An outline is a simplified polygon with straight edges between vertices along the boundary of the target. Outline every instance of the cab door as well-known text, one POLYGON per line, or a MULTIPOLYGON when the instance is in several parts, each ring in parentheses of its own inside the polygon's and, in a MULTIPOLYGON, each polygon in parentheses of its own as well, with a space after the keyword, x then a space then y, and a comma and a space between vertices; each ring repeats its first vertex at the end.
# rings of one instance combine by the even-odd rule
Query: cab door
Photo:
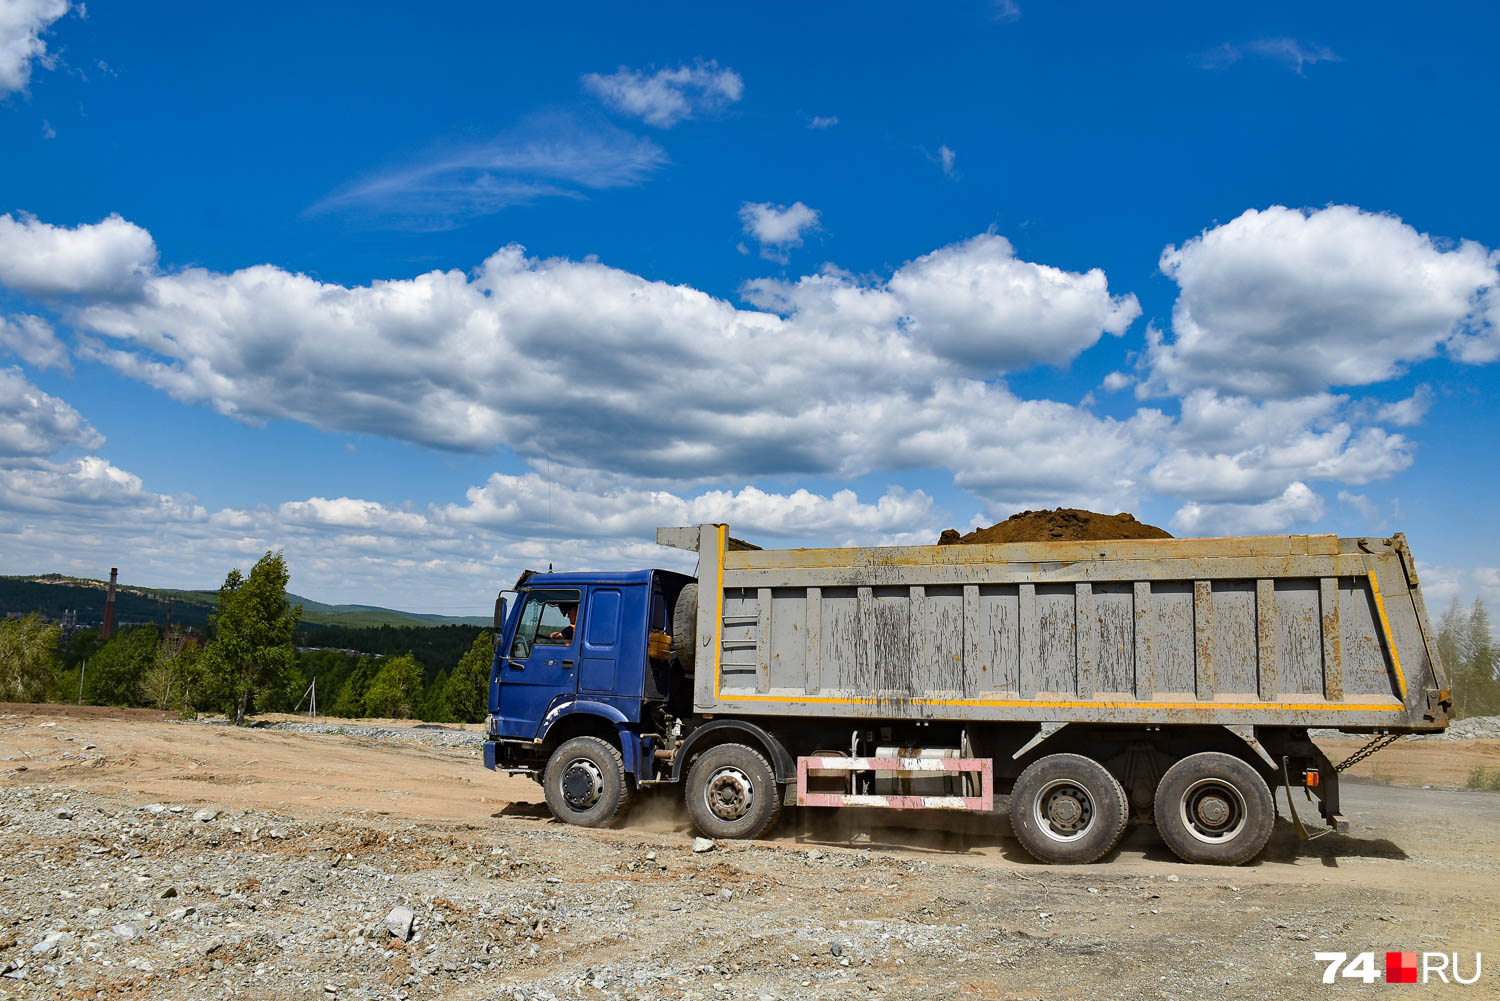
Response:
POLYGON ((581 621, 582 590, 573 588, 547 588, 523 592, 515 630, 509 648, 500 659, 500 733, 505 736, 531 738, 535 736, 542 718, 559 697, 576 693, 581 629, 573 624, 581 621))

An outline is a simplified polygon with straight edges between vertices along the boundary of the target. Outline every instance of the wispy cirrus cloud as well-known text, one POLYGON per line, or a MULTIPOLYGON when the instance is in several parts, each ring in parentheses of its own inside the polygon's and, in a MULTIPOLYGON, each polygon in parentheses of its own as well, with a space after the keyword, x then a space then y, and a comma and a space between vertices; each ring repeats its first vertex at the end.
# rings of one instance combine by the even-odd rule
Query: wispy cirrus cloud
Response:
POLYGON ((1325 46, 1288 37, 1272 37, 1241 44, 1225 43, 1196 56, 1195 60, 1200 68, 1208 70, 1224 70, 1248 57, 1262 58, 1281 63, 1302 76, 1305 66, 1323 62, 1340 62, 1343 58, 1325 46))
POLYGON ((599 120, 584 119, 561 111, 533 115, 486 143, 435 148, 418 160, 352 181, 311 206, 308 213, 365 212, 377 220, 407 228, 441 230, 461 225, 465 220, 548 197, 585 198, 588 191, 638 186, 668 162, 667 152, 650 140, 599 120))

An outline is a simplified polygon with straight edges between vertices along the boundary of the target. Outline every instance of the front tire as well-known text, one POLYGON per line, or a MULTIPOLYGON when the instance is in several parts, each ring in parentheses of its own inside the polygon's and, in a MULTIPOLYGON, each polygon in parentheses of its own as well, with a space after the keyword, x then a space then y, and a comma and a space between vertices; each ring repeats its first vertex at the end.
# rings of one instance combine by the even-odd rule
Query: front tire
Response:
POLYGON ((708 838, 751 839, 761 837, 774 826, 780 815, 781 799, 772 766, 761 753, 744 744, 721 744, 703 752, 692 765, 686 779, 685 798, 687 810, 695 827, 708 838))
POLYGON ((620 751, 605 740, 591 736, 579 736, 566 741, 557 748, 548 760, 543 779, 545 800, 555 819, 577 826, 598 827, 606 825, 627 810, 632 795, 620 751))
POLYGON ((1057 864, 1087 864, 1095 861, 1117 846, 1123 835, 1128 817, 1128 800, 1120 783, 1098 762, 1077 754, 1052 754, 1035 761, 1018 776, 1011 795, 1010 816, 1013 832, 1027 852, 1041 862, 1057 864))
POLYGON ((1255 857, 1263 848, 1272 832, 1275 816, 1274 801, 1266 781, 1253 767, 1238 757, 1218 752, 1202 752, 1180 760, 1163 775, 1154 798, 1155 823, 1164 841, 1179 858, 1192 863, 1237 866, 1255 857))

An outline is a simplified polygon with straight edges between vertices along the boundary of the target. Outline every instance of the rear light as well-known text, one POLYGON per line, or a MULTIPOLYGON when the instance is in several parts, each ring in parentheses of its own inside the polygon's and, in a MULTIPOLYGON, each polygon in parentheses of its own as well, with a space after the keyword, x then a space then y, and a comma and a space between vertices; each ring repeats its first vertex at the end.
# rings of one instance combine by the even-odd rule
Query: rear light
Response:
POLYGON ((1304 785, 1309 788, 1319 787, 1320 782, 1320 772, 1316 769, 1308 769, 1303 773, 1304 785))

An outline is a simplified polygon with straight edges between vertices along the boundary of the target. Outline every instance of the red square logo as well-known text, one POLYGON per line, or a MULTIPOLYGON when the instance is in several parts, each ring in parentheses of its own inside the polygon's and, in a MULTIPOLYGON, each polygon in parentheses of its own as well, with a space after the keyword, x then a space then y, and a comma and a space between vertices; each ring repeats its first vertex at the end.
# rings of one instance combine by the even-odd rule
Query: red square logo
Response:
POLYGON ((1386 952, 1385 973, 1387 982, 1391 984, 1410 983, 1414 985, 1417 981, 1417 954, 1412 952, 1386 952))

